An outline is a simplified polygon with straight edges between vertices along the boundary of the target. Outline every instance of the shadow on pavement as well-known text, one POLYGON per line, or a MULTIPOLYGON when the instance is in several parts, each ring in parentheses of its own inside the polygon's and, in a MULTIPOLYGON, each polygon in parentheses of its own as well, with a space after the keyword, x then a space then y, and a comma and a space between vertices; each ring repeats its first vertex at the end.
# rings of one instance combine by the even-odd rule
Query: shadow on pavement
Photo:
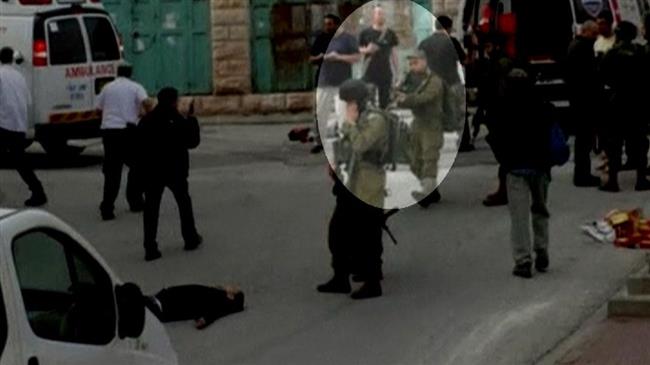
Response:
MULTIPOLYGON (((103 156, 101 155, 83 154, 71 156, 53 156, 43 153, 34 152, 32 153, 27 153, 25 158, 31 167, 38 170, 48 170, 72 168, 84 168, 97 166, 102 164, 103 160, 103 156)), ((0 153, 0 170, 4 170, 13 169, 13 167, 7 160, 6 156, 0 153)))

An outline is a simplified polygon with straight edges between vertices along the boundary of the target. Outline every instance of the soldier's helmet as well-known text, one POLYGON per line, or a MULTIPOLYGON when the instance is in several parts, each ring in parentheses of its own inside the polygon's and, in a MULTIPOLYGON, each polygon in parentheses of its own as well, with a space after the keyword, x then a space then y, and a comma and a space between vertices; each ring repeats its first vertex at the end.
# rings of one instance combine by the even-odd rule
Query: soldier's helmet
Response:
POLYGON ((339 93, 339 98, 346 102, 354 101, 359 105, 364 105, 368 101, 370 94, 367 84, 361 80, 347 80, 340 86, 339 93))

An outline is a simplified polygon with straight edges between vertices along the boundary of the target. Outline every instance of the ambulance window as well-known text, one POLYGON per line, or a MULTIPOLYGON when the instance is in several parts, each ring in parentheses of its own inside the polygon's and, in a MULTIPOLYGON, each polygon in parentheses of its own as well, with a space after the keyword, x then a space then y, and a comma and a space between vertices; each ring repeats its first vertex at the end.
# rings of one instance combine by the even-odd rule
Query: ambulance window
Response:
POLYGON ((83 63, 86 62, 86 54, 85 47, 80 25, 76 18, 70 18, 66 19, 58 19, 47 22, 48 40, 49 44, 48 48, 51 65, 59 65, 83 63))
POLYGON ((34 334, 42 338, 57 341, 99 345, 108 343, 115 337, 116 319, 112 282, 109 276, 97 262, 71 238, 59 232, 51 230, 39 230, 26 233, 14 240, 13 247, 14 260, 27 317, 34 334))
POLYGON ((90 47, 93 61, 97 62, 101 61, 116 60, 120 58, 119 46, 112 26, 107 18, 101 17, 85 17, 84 21, 90 43, 90 47))

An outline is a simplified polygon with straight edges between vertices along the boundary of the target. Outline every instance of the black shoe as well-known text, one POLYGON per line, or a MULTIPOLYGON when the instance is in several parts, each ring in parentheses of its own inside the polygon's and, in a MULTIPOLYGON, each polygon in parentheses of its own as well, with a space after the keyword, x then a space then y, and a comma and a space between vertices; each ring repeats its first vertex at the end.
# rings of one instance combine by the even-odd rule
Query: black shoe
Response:
POLYGON ((109 221, 115 219, 116 216, 115 215, 113 211, 114 210, 100 210, 102 219, 104 221, 109 221))
POLYGON ((326 283, 317 286, 317 291, 321 293, 347 294, 351 292, 351 287, 349 281, 346 276, 336 276, 336 275, 326 283))
POLYGON ((382 296, 382 290, 381 285, 379 281, 368 281, 363 284, 361 288, 351 294, 351 298, 357 300, 374 298, 382 296))
POLYGON ((507 195, 505 192, 497 192, 487 196, 482 203, 483 203, 484 206, 489 207, 503 206, 508 204, 508 200, 507 195))
POLYGON ((145 255, 145 261, 150 262, 158 259, 162 257, 162 256, 161 252, 157 249, 152 249, 154 250, 148 250, 145 255))
POLYGON ((618 184, 619 183, 609 183, 609 182, 604 185, 600 186, 599 189, 601 191, 615 193, 620 192, 620 188, 618 184))
POLYGON ((646 191, 650 190, 650 181, 644 179, 636 182, 635 189, 637 191, 646 191))
POLYGON ((512 274, 515 276, 528 279, 532 278, 532 266, 530 262, 525 262, 527 263, 517 264, 514 268, 512 274))
POLYGON ((310 151, 311 154, 318 154, 322 152, 323 150, 323 146, 319 144, 319 145, 314 146, 310 151))
POLYGON ((427 196, 422 199, 416 199, 421 196, 412 194, 415 199, 418 200, 418 205, 423 208, 427 209, 430 205, 438 203, 441 201, 441 195, 438 190, 439 189, 436 189, 427 196))
POLYGON ((548 252, 544 250, 537 250, 536 253, 535 264, 535 268, 538 272, 542 272, 543 273, 547 272, 549 265, 549 259, 548 252))
POLYGON ((601 182, 601 181, 598 177, 591 175, 587 175, 589 176, 581 177, 575 177, 574 180, 574 185, 577 187, 596 187, 600 186, 601 182))
POLYGON ((28 207, 39 207, 45 205, 47 202, 47 198, 45 194, 43 193, 33 193, 31 197, 24 202, 24 205, 28 207))
POLYGON ((203 238, 202 236, 197 234, 194 240, 186 242, 184 246, 184 250, 188 251, 192 251, 197 249, 203 242, 203 238))

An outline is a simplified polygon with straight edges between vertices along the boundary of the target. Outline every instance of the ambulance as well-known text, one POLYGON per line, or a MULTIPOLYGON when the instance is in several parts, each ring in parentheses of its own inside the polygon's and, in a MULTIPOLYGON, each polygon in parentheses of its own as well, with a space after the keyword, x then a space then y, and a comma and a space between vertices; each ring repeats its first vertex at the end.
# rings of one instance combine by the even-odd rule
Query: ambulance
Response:
POLYGON ((51 214, 40 210, 12 210, 0 208, 0 365, 111 365, 120 364, 143 365, 177 365, 178 359, 163 325, 145 306, 140 289, 134 284, 121 282, 91 245, 69 226, 51 214))
POLYGON ((0 0, 0 47, 12 47, 15 51, 15 65, 24 75, 30 87, 33 103, 29 110, 30 135, 42 145, 48 153, 60 153, 75 150, 67 146, 67 140, 99 137, 100 114, 95 110, 95 100, 102 87, 115 78, 118 64, 122 61, 122 50, 117 31, 110 17, 98 0, 0 0))
MULTIPOLYGON (((650 0, 467 0, 463 0, 456 31, 468 37, 474 32, 496 31, 504 36, 506 40, 505 50, 509 56, 528 61, 533 72, 537 77, 536 89, 543 98, 555 105, 557 119, 568 133, 572 133, 574 128, 569 111, 568 93, 564 80, 564 71, 562 65, 571 42, 585 21, 595 19, 606 11, 613 15, 615 24, 625 20, 635 24, 641 29, 644 15, 650 13, 650 0), (488 6, 491 1, 496 10, 488 6)), ((639 42, 644 42, 641 35, 639 31, 639 42)))

